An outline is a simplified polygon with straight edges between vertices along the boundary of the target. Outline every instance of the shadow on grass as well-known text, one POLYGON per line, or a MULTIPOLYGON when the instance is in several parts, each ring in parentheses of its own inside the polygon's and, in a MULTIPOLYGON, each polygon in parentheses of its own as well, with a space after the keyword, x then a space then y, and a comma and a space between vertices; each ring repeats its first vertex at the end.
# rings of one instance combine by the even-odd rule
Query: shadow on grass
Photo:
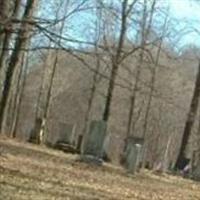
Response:
MULTIPOLYGON (((0 166, 0 173, 4 174, 5 177, 7 175, 12 178, 12 176, 16 178, 14 179, 14 178, 10 181, 6 179, 7 180, 0 181, 0 186, 6 187, 10 187, 14 188, 18 191, 22 190, 23 191, 27 192, 27 196, 30 191, 31 191, 37 194, 41 192, 41 195, 54 197, 61 198, 65 199, 67 197, 74 200, 97 200, 104 199, 111 200, 111 194, 103 190, 98 189, 98 190, 91 188, 88 186, 80 185, 77 183, 76 185, 68 184, 66 179, 66 183, 60 182, 62 181, 45 180, 44 178, 23 173, 21 171, 8 169, 0 166), (51 185, 51 187, 46 189, 41 188, 40 185, 41 183, 51 185), (19 177, 19 180, 24 180, 24 182, 17 181, 14 183, 12 182, 13 180, 18 180, 19 177), (29 182, 25 181, 25 179, 29 181, 29 182)), ((15 194, 10 194, 13 195, 15 194)))
POLYGON ((61 157, 57 155, 54 155, 50 153, 43 151, 38 148, 39 149, 34 149, 22 146, 23 144, 20 146, 12 144, 5 143, 0 141, 0 146, 3 148, 4 152, 17 156, 18 155, 20 155, 33 158, 34 159, 43 160, 47 160, 51 159, 53 161, 65 164, 69 164, 74 162, 75 161, 65 158, 61 157))
POLYGON ((69 164, 75 166, 80 166, 84 169, 90 169, 90 171, 100 171, 104 173, 109 173, 113 175, 115 174, 118 175, 126 176, 126 173, 122 168, 118 167, 118 168, 111 166, 113 165, 108 164, 102 165, 104 166, 91 165, 87 163, 82 163, 77 159, 75 160, 59 156, 60 155, 54 155, 50 153, 43 151, 40 148, 36 149, 30 148, 26 146, 24 148, 23 143, 19 146, 14 144, 6 143, 0 141, 0 145, 4 150, 5 152, 15 156, 25 156, 31 158, 36 159, 40 161, 50 160, 55 163, 60 164, 69 164))

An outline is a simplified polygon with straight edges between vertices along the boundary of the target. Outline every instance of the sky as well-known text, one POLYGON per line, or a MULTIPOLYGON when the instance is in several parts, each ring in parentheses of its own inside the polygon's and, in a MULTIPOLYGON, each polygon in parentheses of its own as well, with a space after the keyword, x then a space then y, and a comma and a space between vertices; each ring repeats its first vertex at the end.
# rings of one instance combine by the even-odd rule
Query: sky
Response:
MULTIPOLYGON (((200 48, 200 34, 195 33, 193 29, 193 27, 197 28, 200 32, 200 0, 158 0, 158 2, 166 4, 167 3, 168 4, 169 2, 170 12, 170 16, 174 18, 178 19, 177 27, 175 28, 180 29, 178 28, 182 29, 184 27, 187 27, 187 31, 186 29, 184 30, 188 32, 185 34, 184 35, 179 42, 181 43, 178 44, 178 48, 181 48, 187 45, 193 44, 199 46, 200 48)), ((132 1, 134 0, 129 0, 130 3, 134 2, 132 1)), ((147 0, 150 1, 152 0, 147 0)))
MULTIPOLYGON (((192 29, 194 27, 200 30, 200 0, 159 0, 157 1, 161 3, 168 4, 169 2, 170 10, 170 17, 177 18, 177 24, 175 21, 173 29, 174 27, 177 29, 181 29, 182 32, 179 31, 180 34, 174 34, 179 37, 181 35, 181 40, 179 40, 179 43, 176 43, 177 40, 172 38, 174 41, 170 41, 178 46, 174 48, 183 48, 191 43, 200 47, 200 34, 195 33, 192 29), (182 34, 184 30, 187 34, 182 35, 182 34), (183 30, 183 26, 185 29, 183 30)), ((68 35, 72 37, 73 38, 80 38, 80 40, 88 40, 90 37, 92 41, 94 39, 90 36, 93 34, 89 32, 90 28, 91 27, 85 26, 85 21, 91 21, 91 15, 86 12, 82 12, 78 17, 74 16, 75 17, 70 18, 71 24, 70 24, 70 28, 67 28, 68 32, 68 35)), ((53 11, 51 7, 46 7, 46 3, 42 3, 43 7, 41 9, 42 13, 46 15, 47 14, 49 15, 44 17, 50 17, 49 12, 55 13, 55 11, 53 11)), ((54 0, 49 0, 49 2, 54 2, 54 0)), ((130 3, 134 1, 132 0, 128 0, 130 1, 130 3)), ((117 1, 119 2, 121 0, 116 0, 117 1)), ((65 23, 68 25, 70 23, 65 23)), ((46 2, 46 0, 42 1, 46 2)), ((111 1, 115 1, 115 0, 111 0, 111 1)), ((51 5, 51 3, 48 4, 51 5)), ((54 15, 51 16, 54 17, 54 15)), ((104 0, 107 1, 109 0, 104 0)), ((152 0, 147 0, 150 1, 152 0)))
POLYGON ((199 11, 200 7, 200 1, 198 0, 169 0, 169 3, 170 1, 172 11, 174 14, 175 15, 180 18, 187 18, 193 20, 200 18, 200 13, 199 11), (198 2, 199 2, 199 3, 195 3, 198 2))
MULTIPOLYGON (((198 46, 200 46, 200 35, 192 31, 194 27, 200 30, 200 0, 169 0, 170 4, 170 10, 172 15, 177 18, 181 21, 186 24, 187 27, 190 27, 191 32, 190 32, 185 35, 184 36, 181 41, 181 46, 187 45, 190 44, 194 44, 198 46)), ((162 0, 164 1, 166 0, 162 0)))

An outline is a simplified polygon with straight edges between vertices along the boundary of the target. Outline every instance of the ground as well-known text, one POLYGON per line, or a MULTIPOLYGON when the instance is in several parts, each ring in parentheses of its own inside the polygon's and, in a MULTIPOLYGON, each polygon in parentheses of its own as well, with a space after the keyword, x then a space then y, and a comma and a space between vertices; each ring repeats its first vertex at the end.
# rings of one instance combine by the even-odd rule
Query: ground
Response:
POLYGON ((119 167, 106 164, 102 166, 93 166, 79 162, 77 156, 46 148, 1 138, 0 141, 0 200, 84 200, 168 200, 200 200, 200 183, 174 176, 166 175, 160 175, 150 172, 144 171, 135 175, 128 175, 125 170, 119 167))

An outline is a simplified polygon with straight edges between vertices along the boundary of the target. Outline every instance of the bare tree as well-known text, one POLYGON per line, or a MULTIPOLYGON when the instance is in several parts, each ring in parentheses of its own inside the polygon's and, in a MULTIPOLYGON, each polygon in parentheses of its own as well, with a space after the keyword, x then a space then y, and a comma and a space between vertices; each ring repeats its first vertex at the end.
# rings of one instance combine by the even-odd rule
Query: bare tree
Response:
POLYGON ((45 68, 43 80, 44 84, 47 82, 47 87, 42 87, 40 91, 40 93, 38 97, 38 104, 36 109, 40 108, 41 113, 36 111, 35 128, 34 135, 33 137, 35 141, 35 138, 37 143, 45 142, 47 135, 48 131, 47 130, 48 116, 51 103, 53 87, 55 78, 55 76, 58 65, 60 50, 62 46, 63 35, 66 34, 65 29, 65 25, 69 17, 77 12, 81 11, 87 1, 81 1, 80 3, 76 4, 75 3, 75 7, 72 11, 68 12, 68 10, 70 6, 70 0, 66 1, 62 1, 58 3, 58 7, 56 11, 56 18, 54 24, 56 25, 55 27, 56 31, 54 32, 58 32, 57 38, 53 41, 50 40, 52 44, 54 41, 54 46, 52 52, 49 48, 47 59, 47 63, 49 58, 50 61, 53 54, 53 65, 47 66, 45 66, 45 68), (63 7, 64 9, 64 16, 62 20, 59 19, 59 15, 61 14, 63 7), (46 72, 48 77, 44 77, 46 72), (43 106, 41 107, 41 102, 43 103, 43 106))
POLYGON ((83 135, 87 134, 88 121, 89 121, 90 116, 93 103, 96 91, 97 84, 98 80, 100 67, 101 65, 100 56, 98 54, 98 45, 100 41, 101 33, 101 16, 102 18, 101 8, 98 8, 98 2, 96 2, 96 14, 95 31, 95 43, 94 41, 95 47, 95 52, 96 68, 93 75, 92 82, 91 90, 88 101, 87 110, 86 110, 84 126, 83 131, 83 135))
POLYGON ((121 60, 123 45, 124 47, 124 43, 126 36, 127 26, 127 22, 130 12, 131 12, 135 2, 135 0, 129 7, 128 0, 123 0, 123 1, 121 4, 121 9, 122 7, 121 14, 121 21, 120 34, 118 42, 116 49, 116 51, 112 56, 112 61, 111 59, 112 65, 111 73, 110 78, 107 93, 106 97, 106 101, 103 116, 103 120, 107 122, 109 120, 111 103, 112 101, 114 88, 117 75, 121 60))
POLYGON ((180 149, 179 152, 175 165, 175 169, 181 169, 184 167, 184 163, 186 158, 185 153, 186 149, 192 129, 195 119, 197 113, 200 96, 200 60, 199 63, 198 71, 197 75, 194 90, 191 102, 189 111, 187 117, 186 121, 182 138, 181 143, 180 149))
POLYGON ((147 101, 147 105, 144 118, 143 129, 143 133, 142 137, 144 138, 143 161, 143 166, 145 165, 147 145, 147 139, 148 141, 147 132, 149 120, 148 122, 151 109, 151 107, 153 99, 153 95, 155 88, 157 72, 157 68, 159 67, 159 61, 162 48, 163 41, 166 34, 167 29, 167 24, 168 16, 166 16, 160 40, 157 48, 158 48, 156 55, 155 62, 153 65, 152 73, 150 83, 150 91, 149 96, 147 101))
POLYGON ((2 127, 3 123, 4 123, 6 111, 8 106, 9 96, 11 96, 11 88, 14 75, 19 63, 20 58, 22 54, 21 51, 21 49, 25 48, 28 41, 27 39, 29 34, 28 33, 27 28, 28 30, 28 24, 26 23, 26 19, 28 19, 32 17, 35 1, 36 0, 28 0, 25 8, 24 13, 22 19, 25 21, 22 21, 20 30, 16 39, 15 46, 9 61, 8 66, 6 73, 3 90, 2 93, 2 97, 0 101, 0 132, 3 132, 2 127))
MULTIPOLYGON (((46 70, 49 70, 50 70, 50 73, 49 73, 47 88, 41 88, 39 97, 39 101, 37 106, 39 106, 42 97, 42 93, 45 92, 44 102, 44 106, 42 107, 42 111, 39 113, 36 112, 35 127, 35 131, 34 132, 36 141, 39 145, 42 141, 43 144, 45 141, 44 134, 47 134, 46 128, 47 126, 47 120, 49 109, 50 104, 51 102, 52 92, 54 81, 56 71, 58 64, 59 48, 57 48, 55 47, 59 47, 61 44, 61 37, 60 37, 55 45, 54 58, 52 67, 50 67, 50 69, 46 66, 46 70), (40 123, 37 123, 39 119, 40 123), (43 89, 47 91, 45 91, 41 90, 43 89)), ((60 36, 62 36, 63 31, 65 23, 65 20, 62 20, 60 24, 59 31, 60 36)), ((58 9, 56 13, 56 20, 58 20, 58 17, 61 7, 64 5, 62 0, 59 4, 58 9)), ((49 53, 47 57, 47 59, 52 59, 49 57, 53 54, 52 53, 50 50, 49 53)), ((68 6, 68 1, 65 5, 65 12, 68 6)), ((45 76, 42 78, 44 78, 43 81, 45 81, 45 76)))
MULTIPOLYGON (((144 3, 142 19, 141 32, 141 42, 140 40, 141 49, 139 53, 139 58, 138 65, 136 68, 136 78, 135 82, 132 86, 132 93, 130 99, 130 106, 129 110, 128 121, 126 137, 129 137, 133 129, 132 127, 133 123, 133 116, 135 107, 136 93, 137 93, 140 76, 142 63, 143 63, 144 55, 144 50, 146 43, 147 32, 146 28, 147 18, 147 1, 145 0, 144 3)), ((126 148, 126 143, 125 146, 126 148)))
POLYGON ((22 67, 20 69, 19 76, 18 74, 17 81, 16 90, 16 94, 14 94, 13 101, 13 111, 11 112, 12 114, 12 119, 10 127, 9 132, 12 138, 14 138, 16 137, 16 133, 18 124, 20 111, 21 107, 22 100, 24 92, 24 89, 26 81, 28 68, 28 52, 26 52, 25 54, 24 52, 21 62, 22 67))
POLYGON ((11 1, 7 1, 1 0, 0 3, 1 10, 0 15, 0 45, 1 51, 0 49, 0 54, 2 54, 2 50, 4 45, 3 46, 5 36, 6 34, 6 29, 5 25, 8 19, 9 14, 9 10, 11 1))
MULTIPOLYGON (((0 72, 2 75, 2 68, 5 67, 6 58, 7 58, 9 50, 8 51, 11 42, 11 38, 12 34, 14 28, 12 23, 11 20, 12 19, 16 19, 18 17, 20 8, 21 0, 17 0, 15 1, 14 2, 14 6, 9 6, 10 2, 9 1, 5 1, 7 2, 3 4, 9 4, 5 7, 14 7, 11 15, 7 20, 5 23, 4 34, 4 38, 2 44, 2 48, 0 56, 0 72)), ((1 6, 2 10, 6 11, 4 12, 9 12, 8 9, 4 8, 4 5, 1 6)))

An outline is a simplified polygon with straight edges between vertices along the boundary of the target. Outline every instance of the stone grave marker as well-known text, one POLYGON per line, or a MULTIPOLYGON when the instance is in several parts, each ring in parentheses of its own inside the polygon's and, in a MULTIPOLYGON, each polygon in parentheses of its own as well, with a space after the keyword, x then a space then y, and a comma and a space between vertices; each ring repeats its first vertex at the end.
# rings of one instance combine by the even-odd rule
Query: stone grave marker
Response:
POLYGON ((200 162, 199 165, 195 167, 195 168, 192 173, 192 178, 197 181, 200 181, 200 162))
POLYGON ((42 119, 40 118, 36 118, 34 126, 31 130, 30 135, 28 142, 39 144, 40 142, 39 134, 42 124, 42 119))
POLYGON ((91 122, 88 134, 86 135, 83 142, 82 151, 82 157, 84 161, 86 157, 93 157, 95 161, 97 159, 102 159, 104 147, 104 143, 106 135, 106 122, 102 121, 93 121, 91 122))
POLYGON ((75 144, 75 132, 76 127, 74 124, 70 124, 59 122, 58 126, 57 131, 56 130, 50 139, 48 139, 48 143, 45 145, 47 145, 54 148, 61 150, 67 153, 78 153, 75 144))
POLYGON ((192 169, 192 174, 191 174, 193 179, 197 181, 200 181, 200 151, 198 150, 193 152, 191 167, 192 169))
POLYGON ((56 137, 55 142, 56 143, 60 142, 69 144, 73 145, 75 140, 75 132, 76 126, 73 124, 69 124, 60 122, 59 125, 59 127, 58 132, 56 137))
POLYGON ((127 141, 126 145, 127 145, 124 155, 125 153, 124 158, 125 156, 124 165, 125 167, 129 173, 134 173, 138 170, 140 165, 142 153, 142 147, 144 143, 144 139, 143 138, 133 137, 129 137, 128 139, 127 137, 127 141))
POLYGON ((103 160, 106 162, 111 162, 111 159, 109 155, 109 149, 111 141, 111 134, 109 134, 107 133, 104 141, 103 148, 103 160))
POLYGON ((139 168, 140 157, 141 155, 141 150, 142 146, 139 144, 134 144, 130 146, 127 149, 127 153, 126 162, 125 167, 126 165, 127 172, 132 173, 134 174, 139 168))

